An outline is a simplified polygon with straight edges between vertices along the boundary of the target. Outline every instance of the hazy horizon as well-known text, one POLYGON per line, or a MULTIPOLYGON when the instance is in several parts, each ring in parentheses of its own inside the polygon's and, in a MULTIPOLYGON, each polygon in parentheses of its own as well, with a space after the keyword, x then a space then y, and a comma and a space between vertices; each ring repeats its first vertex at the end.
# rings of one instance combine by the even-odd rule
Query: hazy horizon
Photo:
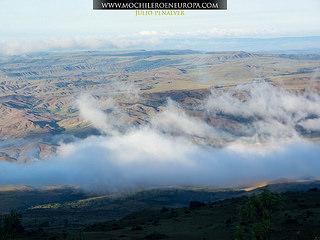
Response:
POLYGON ((48 1, 32 0, 27 2, 19 0, 14 3, 8 0, 1 0, 0 5, 0 20, 3 24, 0 30, 0 54, 11 55, 50 50, 77 49, 102 50, 129 49, 186 49, 214 51, 219 50, 241 50, 250 51, 287 50, 320 48, 320 31, 318 25, 320 18, 318 11, 320 7, 320 2, 315 0, 307 0, 302 4, 296 0, 292 1, 286 0, 281 2, 273 0, 263 4, 258 0, 250 1, 228 0, 228 10, 214 11, 186 11, 186 15, 177 17, 153 16, 135 16, 134 11, 92 11, 92 0, 81 0, 76 3, 59 0, 55 1, 48 1), (281 37, 303 37, 302 42, 281 42, 281 37), (271 39, 269 44, 260 39, 271 39), (252 38, 255 42, 243 42, 252 38), (236 44, 232 39, 240 39, 236 44), (313 35, 317 39, 310 40, 313 35))

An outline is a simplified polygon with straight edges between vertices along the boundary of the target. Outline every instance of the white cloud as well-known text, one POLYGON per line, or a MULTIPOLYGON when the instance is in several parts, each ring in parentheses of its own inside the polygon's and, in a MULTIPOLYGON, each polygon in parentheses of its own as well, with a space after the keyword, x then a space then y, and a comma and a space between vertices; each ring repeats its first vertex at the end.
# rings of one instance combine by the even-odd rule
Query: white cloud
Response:
POLYGON ((316 131, 320 132, 320 119, 318 118, 316 119, 308 119, 304 121, 302 121, 299 125, 301 126, 308 131, 316 131))
POLYGON ((121 122, 121 118, 115 116, 117 110, 115 102, 111 99, 107 99, 107 100, 104 104, 104 108, 112 112, 109 114, 105 114, 99 107, 99 102, 91 96, 84 95, 79 98, 77 103, 79 110, 80 117, 92 123, 94 127, 100 130, 104 133, 114 135, 119 133, 119 125, 121 122))
POLYGON ((139 34, 143 36, 155 36, 159 34, 157 31, 141 31, 137 34, 139 34))
POLYGON ((129 36, 123 35, 109 37, 98 36, 82 37, 49 38, 29 39, 16 39, 0 40, 0 54, 7 55, 15 55, 46 51, 71 50, 105 50, 128 49, 135 48, 142 49, 142 46, 147 47, 153 46, 159 44, 159 39, 152 37, 145 38, 140 36, 138 34, 134 35, 129 36))
MULTIPOLYGON (((209 98, 206 105, 208 113, 213 117, 218 114, 224 113, 234 117, 252 118, 251 122, 240 123, 248 126, 253 133, 242 136, 233 136, 233 140, 219 147, 194 141, 194 136, 205 138, 218 139, 224 135, 211 136, 220 133, 219 129, 197 118, 190 116, 179 106, 175 103, 171 102, 146 125, 138 127, 130 127, 123 131, 113 131, 125 124, 112 116, 112 112, 105 113, 105 108, 116 108, 114 103, 103 105, 103 110, 99 110, 99 105, 96 100, 89 97, 81 98, 79 106, 82 116, 108 135, 97 136, 61 145, 58 150, 57 156, 45 161, 38 161, 24 165, 1 162, 0 179, 0 184, 28 184, 32 185, 65 184, 78 185, 91 191, 95 190, 104 191, 122 191, 139 187, 152 187, 170 185, 191 185, 234 186, 249 184, 253 182, 287 178, 319 177, 320 167, 319 157, 320 153, 320 147, 318 143, 309 141, 295 132, 294 125, 299 123, 301 119, 306 119, 311 114, 320 116, 318 105, 319 95, 297 95, 267 84, 241 86, 230 92, 214 93, 209 98)), ((318 121, 310 121, 312 126, 318 121)))
POLYGON ((225 114, 230 115, 236 118, 239 117, 251 122, 254 131, 253 137, 254 141, 258 140, 281 139, 285 138, 290 139, 295 138, 295 139, 299 138, 299 133, 295 130, 299 122, 304 121, 311 115, 320 116, 320 98, 318 94, 314 93, 297 94, 289 92, 283 89, 264 83, 256 83, 252 84, 239 86, 232 90, 227 92, 222 92, 214 89, 206 104, 206 109, 213 114, 225 114))
POLYGON ((164 132, 168 133, 172 135, 178 135, 185 134, 191 136, 195 136, 200 138, 204 138, 213 137, 218 134, 215 129, 210 126, 199 118, 193 117, 188 116, 184 110, 176 103, 168 98, 168 103, 166 107, 157 115, 152 119, 152 124, 154 128, 159 129, 164 132))

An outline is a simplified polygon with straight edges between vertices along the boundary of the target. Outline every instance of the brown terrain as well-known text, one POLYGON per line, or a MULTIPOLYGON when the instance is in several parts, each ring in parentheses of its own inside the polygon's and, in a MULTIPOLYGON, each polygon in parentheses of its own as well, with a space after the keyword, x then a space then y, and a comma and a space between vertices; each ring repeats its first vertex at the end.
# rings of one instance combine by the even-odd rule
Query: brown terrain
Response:
MULTIPOLYGON (((193 115, 203 117, 203 113, 192 110, 192 106, 197 106, 201 100, 205 99, 213 88, 227 89, 236 85, 258 81, 270 82, 289 90, 302 92, 308 90, 320 92, 319 75, 320 55, 298 54, 268 54, 240 52, 199 52, 187 50, 181 51, 146 51, 113 53, 107 52, 95 52, 45 53, 0 58, 0 160, 13 161, 27 161, 33 158, 45 158, 51 155, 60 141, 71 141, 75 137, 85 137, 92 134, 100 134, 90 123, 85 121, 79 116, 76 101, 81 94, 88 93, 93 95, 103 103, 111 96, 117 101, 119 106, 128 114, 127 123, 137 125, 147 123, 155 112, 159 111, 169 97, 179 103, 193 115)), ((231 119, 211 118, 206 121, 212 125, 237 129, 237 122, 231 119)))

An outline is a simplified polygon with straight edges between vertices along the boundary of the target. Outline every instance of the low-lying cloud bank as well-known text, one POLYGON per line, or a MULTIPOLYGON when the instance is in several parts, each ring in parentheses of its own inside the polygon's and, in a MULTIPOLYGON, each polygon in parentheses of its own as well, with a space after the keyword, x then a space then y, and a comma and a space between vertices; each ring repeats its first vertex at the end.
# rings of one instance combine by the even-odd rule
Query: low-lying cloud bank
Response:
POLYGON ((189 49, 204 51, 246 51, 250 52, 263 51, 279 51, 308 50, 313 53, 318 51, 320 47, 320 36, 290 37, 259 38, 256 36, 249 36, 245 37, 231 34, 231 35, 220 34, 220 30, 214 30, 211 32, 205 31, 174 33, 167 32, 145 31, 129 34, 122 34, 111 36, 100 35, 94 36, 53 37, 49 38, 28 38, 0 39, 0 55, 9 56, 51 51, 76 51, 81 50, 100 51, 139 50, 143 49, 148 50, 189 49))
POLYGON ((218 149, 199 147, 183 139, 171 138, 149 130, 137 131, 124 136, 111 138, 101 137, 93 137, 77 143, 61 146, 59 158, 43 162, 38 162, 26 165, 7 163, 1 163, 1 184, 25 184, 37 186, 56 184, 64 184, 79 185, 88 190, 120 191, 130 189, 171 185, 209 185, 218 187, 225 186, 236 186, 253 183, 258 181, 271 180, 281 178, 301 178, 319 175, 320 165, 319 161, 320 149, 318 145, 303 142, 299 142, 278 146, 266 146, 262 148, 270 148, 268 152, 261 151, 258 146, 256 151, 253 146, 239 145, 218 149))
POLYGON ((52 51, 64 51, 87 50, 113 50, 136 49, 140 49, 140 46, 144 46, 151 47, 155 45, 159 42, 155 37, 151 37, 145 38, 138 35, 136 36, 118 36, 112 37, 90 36, 81 36, 57 38, 28 39, 18 39, 0 40, 0 55, 9 55, 7 56, 41 52, 52 51))
POLYGON ((28 164, 0 163, 0 184, 27 184, 37 186, 56 184, 65 184, 78 185, 88 190, 111 191, 122 191, 131 189, 173 185, 207 185, 221 187, 250 184, 254 182, 286 178, 320 177, 320 145, 302 137, 298 126, 305 126, 304 131, 312 131, 319 128, 320 105, 319 95, 315 93, 307 93, 303 95, 294 94, 268 84, 263 83, 241 86, 227 92, 214 91, 201 107, 210 117, 225 115, 233 121, 242 122, 238 126, 243 132, 236 134, 228 130, 228 123, 222 128, 196 117, 190 116, 176 103, 172 101, 159 113, 152 117, 149 124, 137 127, 125 126, 121 113, 111 98, 106 107, 108 113, 98 108, 99 105, 94 98, 86 96, 79 99, 78 104, 81 116, 92 122, 104 134, 60 146, 56 157, 46 161, 38 161, 28 164), (214 144, 222 139, 224 145, 214 144))

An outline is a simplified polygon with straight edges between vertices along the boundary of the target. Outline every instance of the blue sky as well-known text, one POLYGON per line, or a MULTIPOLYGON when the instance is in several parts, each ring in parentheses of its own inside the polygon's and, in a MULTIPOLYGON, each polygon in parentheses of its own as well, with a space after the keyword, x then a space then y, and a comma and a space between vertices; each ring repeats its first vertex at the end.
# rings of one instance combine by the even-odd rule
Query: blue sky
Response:
POLYGON ((129 34, 144 31, 169 32, 172 34, 196 31, 209 32, 218 36, 261 36, 265 37, 280 36, 320 35, 320 0, 268 0, 228 0, 228 11, 188 11, 184 17, 136 17, 133 11, 92 11, 92 0, 75 0, 71 1, 61 0, 0 0, 0 33, 2 37, 35 37, 52 36, 56 37, 67 36, 129 34))
MULTIPOLYGON (((228 0, 228 11, 187 11, 185 16, 153 16, 135 16, 135 11, 92 11, 92 0, 0 0, 0 53, 12 54, 53 49, 82 48, 88 49, 107 48, 123 48, 128 49, 132 47, 146 48, 151 45, 155 48, 166 45, 170 39, 179 39, 171 47, 180 48, 193 47, 191 38, 200 40, 218 38, 268 38, 292 36, 320 36, 320 0, 314 0, 228 0), (181 40, 190 39, 189 43, 184 45, 178 45, 181 40)), ((309 48, 320 46, 319 38, 316 43, 308 44, 309 48)))

